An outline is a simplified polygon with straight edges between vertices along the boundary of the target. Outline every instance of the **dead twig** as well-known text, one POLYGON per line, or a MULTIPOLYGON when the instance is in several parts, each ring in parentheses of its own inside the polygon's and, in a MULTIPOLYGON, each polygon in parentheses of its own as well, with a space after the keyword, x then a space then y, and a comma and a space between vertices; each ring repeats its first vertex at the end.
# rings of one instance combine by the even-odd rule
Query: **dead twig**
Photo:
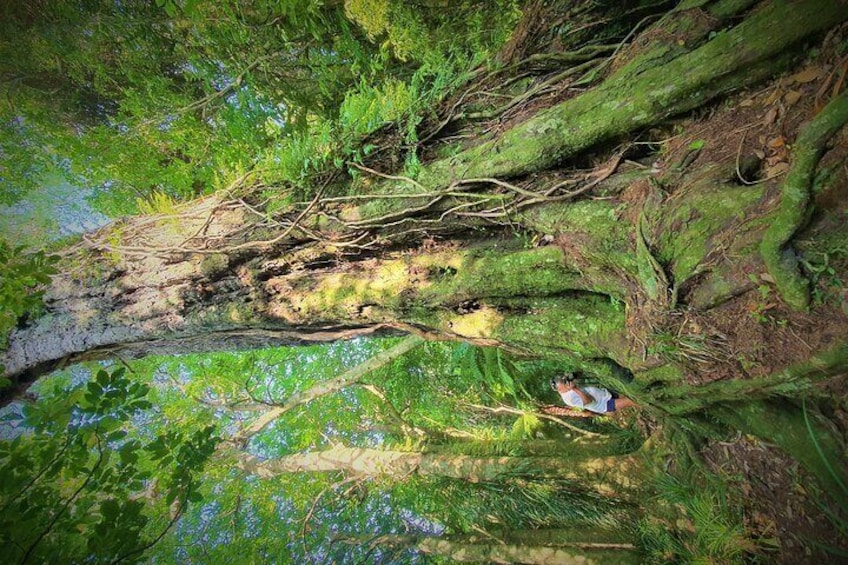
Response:
POLYGON ((334 490, 348 483, 360 481, 360 477, 354 476, 343 480, 328 486, 319 493, 313 501, 308 512, 302 521, 300 533, 305 555, 310 555, 306 540, 306 531, 308 524, 312 517, 319 502, 328 491, 334 490))

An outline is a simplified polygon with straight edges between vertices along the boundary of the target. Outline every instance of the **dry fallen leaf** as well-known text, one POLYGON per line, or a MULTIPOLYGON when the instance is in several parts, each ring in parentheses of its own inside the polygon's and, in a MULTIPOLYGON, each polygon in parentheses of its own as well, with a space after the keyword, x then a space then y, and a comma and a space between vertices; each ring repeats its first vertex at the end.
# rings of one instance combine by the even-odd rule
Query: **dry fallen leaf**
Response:
POLYGON ((773 104, 780 96, 781 92, 778 90, 774 90, 764 99, 763 104, 765 106, 769 106, 773 104))
POLYGON ((753 151, 758 158, 758 159, 763 160, 765 157, 765 153, 761 150, 757 149, 753 151))
POLYGON ((815 67, 809 67, 790 77, 796 82, 802 84, 811 82, 817 79, 821 76, 822 72, 821 68, 815 67))
POLYGON ((749 98, 740 102, 740 107, 749 107, 753 105, 754 103, 753 99, 749 98))
POLYGON ((767 144, 768 147, 775 149, 785 146, 785 139, 781 136, 777 136, 777 137, 770 139, 767 144))
POLYGON ((786 162, 780 162, 766 169, 766 177, 774 177, 785 173, 790 170, 790 165, 786 162))
POLYGON ((802 96, 801 92, 795 90, 791 90, 785 94, 784 98, 784 102, 788 105, 792 105, 798 102, 802 96))
POLYGON ((768 126, 774 123, 777 117, 778 110, 776 107, 772 107, 767 113, 764 119, 764 126, 768 126))

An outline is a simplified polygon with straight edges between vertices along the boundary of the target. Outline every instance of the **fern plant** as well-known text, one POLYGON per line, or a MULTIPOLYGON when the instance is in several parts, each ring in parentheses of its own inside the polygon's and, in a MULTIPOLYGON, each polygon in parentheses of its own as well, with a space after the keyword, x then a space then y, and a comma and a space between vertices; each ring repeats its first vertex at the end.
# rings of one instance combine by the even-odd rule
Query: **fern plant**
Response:
POLYGON ((506 399, 518 400, 519 394, 529 398, 529 395, 520 383, 519 371, 515 364, 507 355, 497 348, 485 347, 474 347, 467 344, 461 344, 455 349, 452 360, 455 372, 465 372, 483 384, 493 397, 500 402, 506 399))

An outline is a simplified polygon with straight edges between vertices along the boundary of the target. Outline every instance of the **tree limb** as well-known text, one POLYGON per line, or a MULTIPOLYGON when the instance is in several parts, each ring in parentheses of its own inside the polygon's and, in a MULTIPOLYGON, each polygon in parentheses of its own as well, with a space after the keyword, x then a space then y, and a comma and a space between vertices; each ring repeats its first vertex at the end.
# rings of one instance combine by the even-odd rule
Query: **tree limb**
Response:
POLYGON ((423 342, 419 336, 408 336, 395 346, 372 357, 366 361, 352 368, 335 378, 315 385, 307 390, 292 396, 282 405, 269 410, 236 435, 232 440, 238 443, 244 443, 288 411, 308 403, 322 396, 336 392, 359 381, 367 374, 387 364, 406 353, 423 342))

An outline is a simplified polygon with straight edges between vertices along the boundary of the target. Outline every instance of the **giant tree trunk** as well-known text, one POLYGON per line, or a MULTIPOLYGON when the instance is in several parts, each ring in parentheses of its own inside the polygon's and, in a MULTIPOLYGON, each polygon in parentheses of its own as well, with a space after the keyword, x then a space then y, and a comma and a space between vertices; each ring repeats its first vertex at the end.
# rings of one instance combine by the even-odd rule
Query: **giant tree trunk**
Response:
MULTIPOLYGON (((212 197, 185 205, 177 215, 131 219, 108 226, 62 254, 61 270, 46 293, 46 313, 13 333, 0 361, 19 391, 40 374, 61 364, 96 358, 327 341, 367 334, 407 333, 500 346, 534 355, 567 355, 587 363, 612 361, 647 381, 682 377, 681 363, 654 348, 656 330, 669 325, 676 310, 705 311, 755 287, 746 275, 766 270, 758 255, 779 180, 749 185, 737 183, 738 159, 668 168, 660 173, 622 168, 622 153, 611 155, 606 167, 569 194, 531 176, 603 143, 700 106, 735 89, 761 81, 787 65, 792 48, 848 18, 844 2, 771 0, 747 10, 752 2, 690 2, 668 16, 672 38, 655 32, 642 51, 595 88, 551 108, 488 141, 426 167, 416 180, 399 177, 376 184, 369 199, 323 198, 271 219, 251 204, 249 174, 236 182, 230 191, 245 198, 212 197), (515 224, 546 237, 553 244, 532 248, 510 235, 515 224), (590 189, 606 199, 578 199, 590 189)), ((848 335, 844 317, 831 333, 848 335)))

